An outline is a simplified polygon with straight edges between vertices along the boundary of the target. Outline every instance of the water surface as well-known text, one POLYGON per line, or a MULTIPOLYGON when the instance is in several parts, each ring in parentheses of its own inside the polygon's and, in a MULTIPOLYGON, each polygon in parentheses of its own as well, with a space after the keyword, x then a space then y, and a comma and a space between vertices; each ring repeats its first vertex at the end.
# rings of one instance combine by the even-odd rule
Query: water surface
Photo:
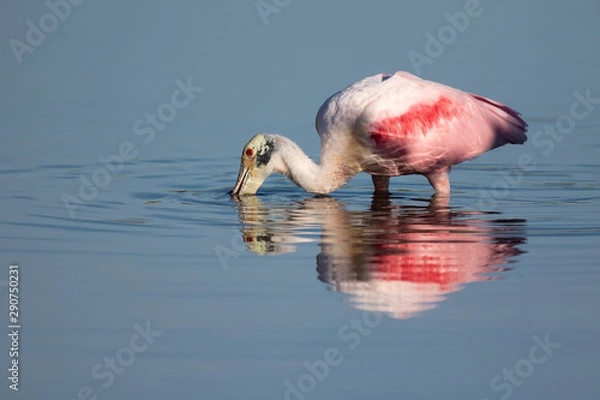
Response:
MULTIPOLYGON (((339 191, 327 197, 312 197, 281 177, 271 177, 257 195, 233 200, 228 194, 237 173, 238 158, 193 158, 182 152, 172 159, 141 160, 127 164, 93 200, 78 205, 73 219, 61 199, 66 181, 71 185, 88 166, 56 164, 13 170, 9 159, 2 162, 2 176, 12 187, 2 195, 3 205, 27 210, 24 215, 5 214, 2 253, 22 266, 24 323, 23 392, 32 397, 73 398, 81 387, 89 386, 102 398, 164 398, 167 394, 189 399, 192 392, 203 398, 295 398, 294 390, 308 390, 306 398, 370 398, 375 393, 383 397, 433 398, 453 393, 455 398, 497 398, 513 389, 515 398, 565 398, 577 384, 579 394, 591 394, 599 390, 594 371, 598 352, 598 326, 595 309, 598 302, 599 166, 591 159, 560 166, 540 161, 532 172, 493 157, 464 164, 451 173, 454 191, 449 202, 429 197, 432 191, 423 177, 395 178, 392 196, 372 196, 369 177, 360 175, 339 191), (136 333, 135 323, 163 333, 111 380, 106 366, 93 369, 107 357, 115 358, 136 333), (522 364, 521 387, 502 377, 492 388, 493 378, 527 358, 531 348, 547 337, 561 346, 530 374, 522 364), (480 199, 502 175, 500 170, 522 175, 522 182, 491 202, 480 199), (321 361, 329 358, 333 361, 324 379, 321 361), (305 362, 316 366, 311 379, 305 362)), ((590 128, 585 139, 597 147, 597 128, 590 128)))

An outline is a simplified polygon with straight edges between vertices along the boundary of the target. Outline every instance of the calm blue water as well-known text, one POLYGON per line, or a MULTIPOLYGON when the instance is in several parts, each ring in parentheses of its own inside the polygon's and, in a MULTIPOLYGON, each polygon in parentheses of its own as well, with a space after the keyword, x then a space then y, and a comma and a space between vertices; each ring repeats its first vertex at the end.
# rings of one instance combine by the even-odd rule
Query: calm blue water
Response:
POLYGON ((1 399, 377 399, 597 399, 599 395, 600 305, 600 104, 598 3, 481 2, 484 10, 443 52, 421 67, 421 76, 500 100, 521 111, 531 127, 526 145, 504 147, 452 169, 452 196, 449 204, 431 199, 432 189, 422 176, 393 178, 391 197, 373 197, 370 177, 360 174, 342 189, 324 198, 308 195, 279 175, 270 177, 256 196, 233 200, 228 194, 237 176, 241 147, 256 132, 278 132, 296 140, 311 156, 320 152, 313 121, 318 105, 333 92, 366 75, 402 69, 416 73, 408 52, 426 53, 426 35, 449 23, 444 13, 464 12, 467 1, 420 2, 384 2, 364 4, 291 2, 264 20, 253 2, 175 4, 152 1, 114 5, 84 2, 18 64, 8 40, 25 40, 28 18, 36 23, 49 9, 41 2, 22 2, 1 13, 2 61, 0 79, 0 186, 0 324, 8 331, 8 265, 20 265, 20 393, 8 389, 9 339, 0 339, 1 399), (146 117, 162 113, 168 122, 152 126, 146 117), (573 106, 588 91, 593 101, 573 106))
MULTIPOLYGON (((575 385, 582 398, 592 398, 599 388, 596 377, 598 350, 598 254, 600 187, 598 180, 600 168, 592 158, 570 165, 554 165, 544 160, 491 209, 480 209, 479 189, 488 190, 501 171, 519 172, 510 161, 471 162, 453 171, 454 192, 449 205, 428 200, 431 191, 424 178, 396 178, 397 192, 390 197, 372 198, 368 176, 360 176, 331 197, 310 197, 281 177, 268 180, 259 196, 234 201, 227 194, 237 171, 237 158, 187 158, 183 152, 172 158, 133 162, 93 201, 77 210, 73 220, 59 199, 65 181, 72 182, 80 172, 75 166, 45 165, 14 171, 9 160, 2 162, 2 180, 15 183, 2 197, 3 206, 26 209, 25 214, 4 216, 2 249, 5 259, 21 264, 23 324, 23 394, 31 398, 75 398, 81 387, 90 386, 99 397, 112 399, 177 397, 279 399, 309 371, 303 363, 323 361, 329 348, 335 365, 314 367, 323 380, 304 377, 305 398, 369 398, 373 396, 419 398, 498 398, 513 388, 515 398, 567 398, 575 385), (528 358, 536 336, 545 339, 561 344, 541 365, 522 366, 521 387, 502 377, 495 392, 490 385, 494 376, 528 358), (102 365, 105 357, 118 359, 118 351, 130 346, 136 323, 162 333, 130 362, 128 350, 119 354, 125 365, 119 374, 102 365)), ((598 148, 597 127, 580 131, 581 140, 598 148)))

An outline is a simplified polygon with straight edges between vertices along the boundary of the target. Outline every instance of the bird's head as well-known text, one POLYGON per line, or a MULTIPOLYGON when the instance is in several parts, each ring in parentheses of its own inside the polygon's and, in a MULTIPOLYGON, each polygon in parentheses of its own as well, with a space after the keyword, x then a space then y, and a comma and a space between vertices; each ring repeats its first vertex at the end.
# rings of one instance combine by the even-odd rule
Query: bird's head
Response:
POLYGON ((274 170, 274 164, 272 160, 278 148, 275 135, 261 134, 257 134, 244 146, 241 157, 241 165, 236 183, 231 193, 233 195, 238 195, 255 194, 259 188, 266 179, 274 170))

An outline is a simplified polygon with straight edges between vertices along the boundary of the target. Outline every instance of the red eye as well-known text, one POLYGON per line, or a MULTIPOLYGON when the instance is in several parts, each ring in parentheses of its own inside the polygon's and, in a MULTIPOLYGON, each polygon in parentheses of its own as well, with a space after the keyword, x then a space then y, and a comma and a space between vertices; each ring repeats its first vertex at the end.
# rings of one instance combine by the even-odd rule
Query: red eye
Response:
POLYGON ((254 152, 251 148, 247 148, 245 152, 246 156, 250 157, 253 156, 254 152))

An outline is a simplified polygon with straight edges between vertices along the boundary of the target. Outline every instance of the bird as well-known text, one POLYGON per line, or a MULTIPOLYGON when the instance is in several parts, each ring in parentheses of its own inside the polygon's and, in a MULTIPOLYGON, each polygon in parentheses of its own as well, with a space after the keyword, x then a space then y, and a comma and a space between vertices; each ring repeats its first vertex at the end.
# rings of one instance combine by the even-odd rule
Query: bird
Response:
POLYGON ((404 71, 398 71, 394 75, 382 73, 362 79, 329 97, 321 106, 316 117, 316 128, 321 140, 320 163, 313 162, 290 138, 275 134, 260 133, 252 137, 242 150, 239 173, 231 196, 254 195, 271 173, 280 173, 307 192, 318 195, 325 195, 339 189, 361 171, 371 175, 375 193, 389 193, 390 177, 412 174, 424 175, 438 196, 450 196, 449 174, 452 166, 476 157, 488 151, 506 144, 522 144, 526 142, 527 125, 518 112, 499 102, 439 83, 423 79, 404 71))

